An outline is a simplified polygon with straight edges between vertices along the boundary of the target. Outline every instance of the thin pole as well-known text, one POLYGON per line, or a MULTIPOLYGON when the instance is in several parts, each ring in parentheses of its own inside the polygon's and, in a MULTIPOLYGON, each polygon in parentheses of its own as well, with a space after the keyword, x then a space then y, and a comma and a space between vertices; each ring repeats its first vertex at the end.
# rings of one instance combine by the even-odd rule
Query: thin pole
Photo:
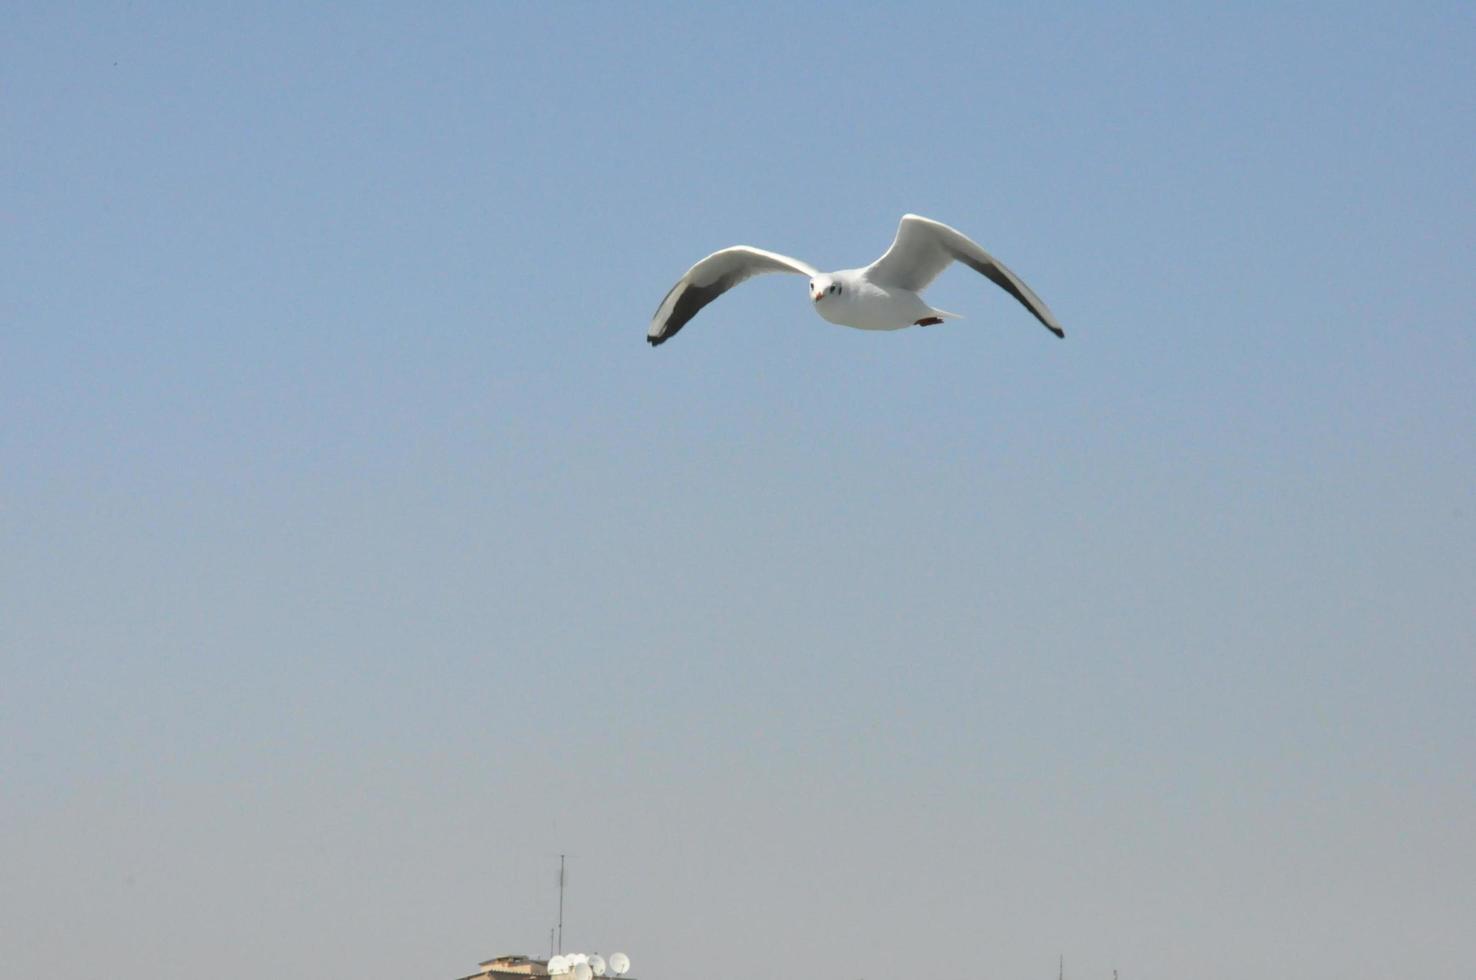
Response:
POLYGON ((563 909, 564 905, 564 892, 566 879, 565 866, 565 855, 561 853, 560 858, 559 887, 559 901, 558 936, 558 950, 561 955, 562 953, 563 909))

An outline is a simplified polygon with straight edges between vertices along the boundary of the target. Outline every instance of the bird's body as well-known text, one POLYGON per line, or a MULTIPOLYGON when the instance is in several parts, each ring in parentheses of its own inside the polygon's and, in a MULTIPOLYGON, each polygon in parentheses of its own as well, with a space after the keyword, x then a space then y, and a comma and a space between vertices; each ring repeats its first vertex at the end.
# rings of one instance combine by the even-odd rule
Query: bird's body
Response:
POLYGON ((878 284, 867 279, 862 268, 829 273, 829 279, 842 288, 834 294, 822 293, 815 302, 815 310, 823 318, 832 323, 864 330, 879 331, 899 330, 929 320, 940 321, 946 318, 956 318, 957 314, 933 309, 914 291, 878 284))
POLYGON ((948 226, 911 214, 903 217, 892 245, 883 256, 865 268, 822 273, 798 259, 746 246, 736 246, 713 253, 694 265, 670 290, 653 317, 646 339, 653 346, 659 345, 679 331, 702 308, 723 293, 754 275, 783 272, 809 276, 812 301, 818 314, 831 323, 865 330, 886 331, 939 323, 959 315, 931 308, 919 294, 954 260, 970 266, 1010 293, 1053 333, 1064 337, 1064 331, 1044 303, 1017 277, 970 239, 948 226))

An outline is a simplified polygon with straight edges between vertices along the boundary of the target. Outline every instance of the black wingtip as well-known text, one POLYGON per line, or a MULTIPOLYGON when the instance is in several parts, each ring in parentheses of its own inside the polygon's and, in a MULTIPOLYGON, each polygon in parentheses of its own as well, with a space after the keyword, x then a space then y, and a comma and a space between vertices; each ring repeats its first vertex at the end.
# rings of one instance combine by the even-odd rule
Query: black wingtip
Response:
POLYGON ((1059 338, 1064 339, 1065 335, 1064 330, 1058 327, 1050 327, 1049 329, 1059 338))
POLYGON ((654 348, 664 342, 666 338, 662 337, 657 337, 647 336, 647 342, 654 348))

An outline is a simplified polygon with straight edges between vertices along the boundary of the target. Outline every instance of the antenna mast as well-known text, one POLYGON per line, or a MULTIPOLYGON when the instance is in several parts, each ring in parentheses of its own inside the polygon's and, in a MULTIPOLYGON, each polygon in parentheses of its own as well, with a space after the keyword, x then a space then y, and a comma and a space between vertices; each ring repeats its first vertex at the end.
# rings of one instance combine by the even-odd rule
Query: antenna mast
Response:
POLYGON ((564 894, 566 881, 565 862, 565 854, 560 854, 559 887, 559 912, 557 928, 558 934, 558 952, 562 955, 562 941, 564 894))

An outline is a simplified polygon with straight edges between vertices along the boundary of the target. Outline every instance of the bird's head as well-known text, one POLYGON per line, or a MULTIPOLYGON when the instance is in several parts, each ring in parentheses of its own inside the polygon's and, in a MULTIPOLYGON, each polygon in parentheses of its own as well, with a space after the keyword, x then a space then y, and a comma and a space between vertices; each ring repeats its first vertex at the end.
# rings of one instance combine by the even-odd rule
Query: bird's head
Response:
POLYGON ((817 303, 829 296, 838 295, 842 289, 841 285, 829 276, 820 276, 810 280, 810 290, 812 301, 817 303))

